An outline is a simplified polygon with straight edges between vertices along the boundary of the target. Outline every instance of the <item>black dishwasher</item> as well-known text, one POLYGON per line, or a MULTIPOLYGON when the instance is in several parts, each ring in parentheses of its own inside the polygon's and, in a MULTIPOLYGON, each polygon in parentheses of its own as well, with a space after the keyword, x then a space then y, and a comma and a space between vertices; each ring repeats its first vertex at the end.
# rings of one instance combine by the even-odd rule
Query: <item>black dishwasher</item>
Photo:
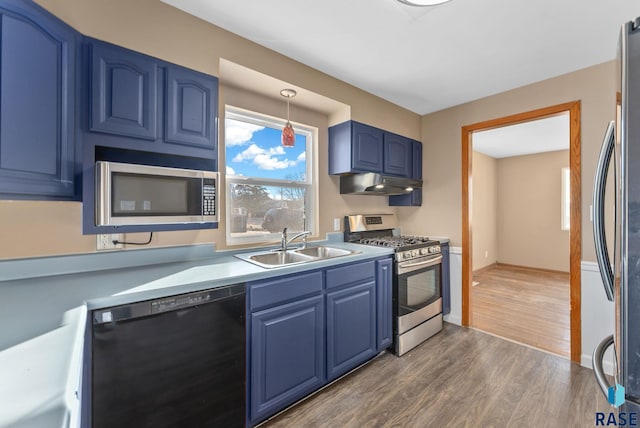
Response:
POLYGON ((91 424, 93 428, 154 427, 245 427, 245 285, 241 284, 92 311, 91 361, 91 424))

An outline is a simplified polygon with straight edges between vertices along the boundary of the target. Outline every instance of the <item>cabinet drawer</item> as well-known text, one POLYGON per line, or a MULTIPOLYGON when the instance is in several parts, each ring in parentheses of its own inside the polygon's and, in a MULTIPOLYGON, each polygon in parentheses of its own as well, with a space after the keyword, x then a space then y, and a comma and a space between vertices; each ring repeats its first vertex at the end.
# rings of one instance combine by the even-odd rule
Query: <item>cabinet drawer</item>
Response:
POLYGON ((327 270, 327 280, 326 282, 328 290, 338 288, 350 284, 361 283, 371 281, 375 279, 375 261, 365 262, 327 270))
POLYGON ((322 293, 323 276, 321 271, 317 271, 310 273, 297 275, 271 280, 255 282, 249 284, 249 303, 251 311, 311 295, 322 293))

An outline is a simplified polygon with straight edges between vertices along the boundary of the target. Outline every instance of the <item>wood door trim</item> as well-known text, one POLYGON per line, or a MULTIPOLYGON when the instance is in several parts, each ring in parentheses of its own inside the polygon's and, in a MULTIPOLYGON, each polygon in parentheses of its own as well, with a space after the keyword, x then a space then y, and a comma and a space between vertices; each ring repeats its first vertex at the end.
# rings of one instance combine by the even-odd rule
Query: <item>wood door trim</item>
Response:
POLYGON ((581 237, 581 131, 580 127, 581 109, 580 100, 556 105, 464 126, 461 131, 462 153, 462 326, 472 326, 471 300, 472 268, 472 225, 471 220, 472 216, 471 207, 472 157, 471 136, 474 131, 485 130, 553 116, 569 112, 570 130, 570 147, 569 151, 570 161, 571 206, 570 221, 570 307, 571 361, 580 362, 581 354, 581 237))

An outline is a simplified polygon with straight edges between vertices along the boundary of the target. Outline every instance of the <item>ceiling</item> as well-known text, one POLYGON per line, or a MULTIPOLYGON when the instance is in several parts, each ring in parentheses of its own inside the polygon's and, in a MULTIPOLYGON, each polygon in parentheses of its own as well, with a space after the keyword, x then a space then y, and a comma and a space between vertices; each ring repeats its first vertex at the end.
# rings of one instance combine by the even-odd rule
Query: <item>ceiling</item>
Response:
POLYGON ((422 115, 611 60, 615 57, 620 24, 640 16, 640 2, 633 0, 598 1, 592 0, 455 0, 433 7, 412 7, 393 0, 329 0, 313 1, 287 0, 161 0, 257 43, 422 115))
POLYGON ((472 137, 473 150, 494 158, 502 158, 569 149, 570 136, 569 111, 559 115, 508 126, 487 130, 473 132, 472 137))

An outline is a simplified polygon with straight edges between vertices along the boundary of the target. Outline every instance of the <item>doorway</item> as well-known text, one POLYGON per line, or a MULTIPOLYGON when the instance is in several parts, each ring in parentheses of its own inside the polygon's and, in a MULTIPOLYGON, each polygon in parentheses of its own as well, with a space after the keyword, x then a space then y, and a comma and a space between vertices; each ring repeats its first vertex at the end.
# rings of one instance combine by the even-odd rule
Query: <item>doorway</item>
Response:
POLYGON ((570 352, 571 360, 579 362, 581 350, 580 311, 580 271, 581 249, 581 197, 580 146, 580 102, 576 101, 465 126, 462 129, 462 316, 462 325, 467 326, 473 326, 472 301, 473 264, 472 243, 472 182, 473 176, 472 153, 472 133, 477 131, 493 129, 569 113, 569 128, 570 202, 569 272, 570 294, 570 352))

